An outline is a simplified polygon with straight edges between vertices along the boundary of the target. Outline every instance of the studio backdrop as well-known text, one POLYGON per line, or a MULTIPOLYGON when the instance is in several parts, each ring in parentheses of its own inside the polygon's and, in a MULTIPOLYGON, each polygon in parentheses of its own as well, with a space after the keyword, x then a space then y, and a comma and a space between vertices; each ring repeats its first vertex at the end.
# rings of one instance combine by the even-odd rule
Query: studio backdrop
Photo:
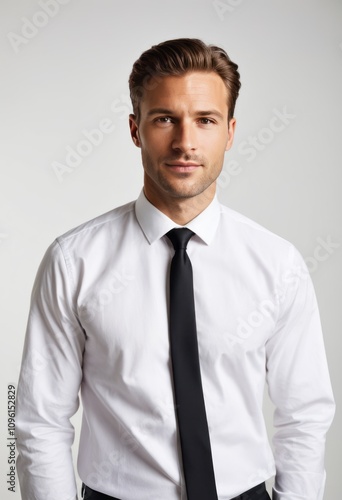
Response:
MULTIPOLYGON (((236 109, 237 130, 233 149, 227 153, 218 187, 219 200, 295 244, 304 257, 314 283, 320 308, 330 372, 337 404, 341 398, 341 323, 342 275, 341 175, 342 3, 338 0, 181 0, 166 1, 148 0, 17 0, 13 2, 2 0, 0 5, 1 49, 1 150, 0 242, 1 290, 0 497, 5 500, 21 499, 14 459, 15 425, 9 413, 17 385, 31 290, 38 266, 47 247, 58 235, 83 222, 137 197, 142 187, 142 170, 139 150, 131 142, 128 126, 128 115, 131 111, 127 81, 133 62, 150 46, 170 38, 193 37, 224 47, 233 60, 239 64, 242 86, 236 109)), ((340 499, 341 422, 339 408, 328 437, 326 459, 327 481, 325 500, 340 499)), ((271 439, 272 433, 272 406, 265 394, 265 413, 271 439)), ((74 451, 76 457, 82 410, 73 417, 76 435, 74 451)), ((43 357, 36 360, 43 374, 48 360, 43 357)))

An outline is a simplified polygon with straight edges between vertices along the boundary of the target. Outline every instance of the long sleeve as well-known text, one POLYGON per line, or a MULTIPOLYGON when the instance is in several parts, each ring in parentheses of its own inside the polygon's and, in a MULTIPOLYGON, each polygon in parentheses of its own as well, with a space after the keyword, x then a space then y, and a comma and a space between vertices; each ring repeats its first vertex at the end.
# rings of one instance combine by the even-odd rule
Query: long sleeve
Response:
MULTIPOLYGON (((173 252, 165 235, 175 223, 149 203, 142 192, 139 199, 93 219, 59 237, 47 252, 39 270, 33 292, 17 398, 18 470, 23 500, 76 500, 76 489, 71 450, 74 434, 69 418, 77 411, 80 391, 83 413, 77 464, 78 477, 90 488, 116 498, 147 500, 154 499, 180 500, 183 485, 170 361, 167 282, 173 252)), ((187 226, 196 234, 189 243, 188 250, 194 272, 194 290, 201 371, 219 498, 232 498, 275 475, 274 500, 322 500, 325 474, 323 462, 325 435, 333 416, 334 407, 315 296, 311 281, 302 259, 289 243, 241 215, 221 205, 216 200, 187 226), (265 382, 265 364, 270 395, 276 407, 274 450, 276 465, 267 434, 262 407, 265 382)))
POLYGON ((57 240, 48 250, 40 266, 33 289, 31 307, 29 317, 18 389, 16 422, 18 455, 17 466, 21 489, 22 500, 74 500, 77 496, 71 449, 74 437, 74 430, 69 418, 77 411, 79 403, 78 395, 82 374, 82 356, 85 338, 84 333, 78 321, 72 298, 74 285, 65 260, 57 240))
POLYGON ((270 396, 275 406, 274 420, 275 434, 273 442, 276 467, 276 476, 272 500, 323 500, 325 478, 324 461, 325 437, 332 420, 335 408, 328 371, 318 310, 313 286, 307 269, 301 257, 295 251, 293 265, 290 271, 283 275, 279 288, 280 312, 275 332, 267 343, 267 378, 270 396))

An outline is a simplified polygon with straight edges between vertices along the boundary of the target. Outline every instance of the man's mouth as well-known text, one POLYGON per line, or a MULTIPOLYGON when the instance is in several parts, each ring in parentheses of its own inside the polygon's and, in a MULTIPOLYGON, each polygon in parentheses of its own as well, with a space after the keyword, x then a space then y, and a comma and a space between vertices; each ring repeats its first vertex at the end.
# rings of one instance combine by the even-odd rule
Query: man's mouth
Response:
POLYGON ((171 161, 173 162, 166 162, 165 165, 169 168, 175 171, 181 172, 185 172, 184 173, 193 171, 202 166, 200 164, 193 162, 171 161))

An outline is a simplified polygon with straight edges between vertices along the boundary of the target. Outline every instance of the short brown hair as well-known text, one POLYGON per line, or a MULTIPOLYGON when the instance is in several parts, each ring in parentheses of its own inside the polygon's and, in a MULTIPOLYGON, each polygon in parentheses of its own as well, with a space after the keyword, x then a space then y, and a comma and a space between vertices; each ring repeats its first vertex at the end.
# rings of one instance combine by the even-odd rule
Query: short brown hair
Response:
POLYGON ((142 53, 140 57, 134 64, 129 79, 130 96, 132 101, 133 111, 138 122, 140 121, 140 103, 145 89, 153 89, 158 83, 159 78, 165 76, 180 76, 191 71, 214 71, 221 77, 227 89, 228 95, 228 118, 231 119, 234 114, 235 105, 241 84, 238 69, 238 65, 232 62, 225 50, 219 47, 212 45, 207 45, 199 39, 181 38, 166 41, 152 47, 148 50, 142 53))

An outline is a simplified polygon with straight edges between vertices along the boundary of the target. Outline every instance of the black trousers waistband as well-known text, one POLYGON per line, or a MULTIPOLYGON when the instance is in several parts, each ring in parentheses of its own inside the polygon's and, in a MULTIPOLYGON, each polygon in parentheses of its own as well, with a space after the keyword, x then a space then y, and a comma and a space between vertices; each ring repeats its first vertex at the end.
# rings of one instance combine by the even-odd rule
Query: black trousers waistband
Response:
MULTIPOLYGON (((270 498, 266 490, 265 483, 262 483, 258 485, 243 493, 238 496, 233 498, 232 500, 266 500, 270 499, 270 498)), ((82 487, 82 498, 85 500, 120 500, 120 499, 95 491, 83 484, 82 487)))

